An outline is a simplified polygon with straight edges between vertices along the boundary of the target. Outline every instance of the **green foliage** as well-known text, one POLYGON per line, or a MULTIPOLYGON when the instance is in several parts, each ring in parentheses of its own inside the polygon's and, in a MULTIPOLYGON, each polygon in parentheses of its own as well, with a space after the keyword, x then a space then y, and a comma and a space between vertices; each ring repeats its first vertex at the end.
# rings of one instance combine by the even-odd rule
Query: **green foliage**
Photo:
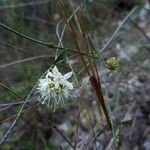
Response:
MULTIPOLYGON (((54 21, 53 16, 57 12, 55 7, 54 9, 54 4, 50 3, 49 5, 45 4, 42 8, 42 5, 39 6, 40 9, 35 9, 35 6, 23 7, 17 7, 13 9, 7 9, 2 10, 2 13, 0 26, 7 30, 1 30, 1 36, 3 40, 14 46, 25 47, 22 49, 28 49, 25 53, 21 53, 12 47, 10 53, 7 47, 1 49, 5 54, 5 58, 0 57, 0 63, 4 64, 6 56, 10 61, 17 60, 27 58, 34 56, 38 56, 42 54, 47 55, 55 55, 56 49, 59 49, 58 53, 58 57, 54 60, 47 60, 33 61, 25 63, 21 63, 10 67, 9 71, 5 73, 1 72, 4 82, 8 83, 8 87, 13 91, 22 97, 25 98, 35 83, 49 66, 53 66, 64 62, 66 54, 72 52, 72 54, 78 54, 75 48, 74 43, 72 44, 69 36, 66 34, 63 39, 64 48, 61 47, 57 47, 56 34, 55 28, 58 22, 54 21), (65 48, 65 47, 69 46, 70 49, 65 48), (41 20, 45 20, 45 22, 41 20), (55 45, 52 43, 56 43, 55 45)), ((88 33, 95 36, 88 37, 88 46, 91 47, 95 56, 93 60, 96 58, 104 59, 98 48, 105 43, 104 38, 109 37, 116 27, 116 21, 120 16, 120 14, 126 15, 129 11, 122 11, 119 15, 116 10, 117 0, 103 0, 101 1, 97 0, 93 1, 85 0, 84 1, 80 0, 86 4, 85 6, 81 7, 80 14, 77 13, 79 20, 84 31, 84 35, 88 35, 88 33), (96 38, 97 45, 93 42, 96 38), (87 9, 88 11, 84 10, 87 9)), ((20 138, 17 142, 19 146, 25 149, 30 150, 35 149, 34 140, 29 136, 27 141, 20 138)), ((41 135, 40 140, 41 150, 53 150, 57 149, 55 145, 51 139, 47 139, 45 138, 41 140, 42 136, 41 135)), ((2 102, 10 102, 15 96, 9 93, 8 91, 1 88, 1 92, 0 99, 2 99, 2 102)), ((37 124, 47 124, 41 119, 36 116, 27 122, 28 128, 32 128, 30 124, 35 125, 34 128, 40 130, 37 124)), ((116 70, 120 65, 117 59, 112 59, 111 61, 107 61, 106 67, 111 70, 116 70)), ((19 0, 4 0, 0 2, 0 6, 9 5, 17 5, 23 2, 19 0)), ((120 42, 121 36, 123 37, 122 41, 128 42, 124 40, 124 32, 123 35, 117 33, 112 39, 115 37, 114 45, 109 47, 110 50, 115 49, 115 44, 120 42)), ((13 149, 16 145, 12 143, 2 145, 2 149, 7 150, 13 149)), ((132 123, 132 120, 128 120, 124 121, 113 122, 119 125, 127 125, 132 123)), ((105 127, 97 130, 96 135, 98 138, 106 131, 105 127)), ((78 63, 75 68, 78 71, 82 69, 84 65, 75 57, 78 63)), ((74 128, 69 128, 66 133, 67 137, 71 137, 74 131, 74 128)), ((132 16, 130 21, 137 21, 137 17, 140 10, 138 10, 132 16)), ((145 58, 145 53, 142 51, 135 56, 138 59, 145 58)), ((71 12, 69 9, 65 9, 66 17, 71 16, 71 12)), ((126 65, 126 61, 122 60, 121 68, 126 65)), ((14 112, 18 112, 18 107, 14 107, 14 112)), ((89 102, 92 97, 88 95, 91 91, 87 95, 89 102)), ((44 115, 49 117, 49 111, 47 108, 47 113, 48 114, 44 115)), ((112 53, 107 51, 107 49, 104 49, 109 53, 105 55, 107 56, 112 53)), ((74 85, 77 85, 77 81, 74 79, 74 85)), ((113 110, 116 108, 114 101, 113 110)), ((75 22, 71 22, 71 24, 75 25, 75 22)), ((58 114, 58 120, 61 118, 58 114)), ((76 30, 75 29, 75 34, 78 34, 76 30)), ((4 117, 2 113, 0 117, 4 117)), ((83 94, 83 99, 86 99, 83 94)), ((95 68, 91 68, 95 71, 95 68)), ((120 129, 119 131, 117 135, 119 135, 120 129)), ((31 135, 35 135, 32 132, 31 135)), ((116 51, 115 54, 116 57, 116 51)), ((74 56, 73 59, 74 62, 74 56)))
POLYGON ((43 141, 42 148, 40 149, 45 150, 56 150, 57 149, 52 140, 50 139, 43 139, 43 141))
POLYGON ((57 63, 58 64, 64 61, 65 58, 64 58, 66 55, 67 50, 65 50, 61 52, 54 62, 54 67, 57 63))

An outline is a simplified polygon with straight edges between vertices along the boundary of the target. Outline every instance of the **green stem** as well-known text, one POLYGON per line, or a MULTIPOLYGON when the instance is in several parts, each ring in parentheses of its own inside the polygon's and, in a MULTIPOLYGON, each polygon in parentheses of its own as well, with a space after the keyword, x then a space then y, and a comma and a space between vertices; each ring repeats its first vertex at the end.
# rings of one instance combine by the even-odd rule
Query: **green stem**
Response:
POLYGON ((5 30, 11 31, 11 32, 16 34, 24 38, 34 42, 37 43, 47 46, 51 46, 52 48, 53 44, 51 43, 49 44, 35 39, 24 34, 19 32, 20 31, 17 31, 1 23, 0 24, 1 27, 7 29, 5 30))
POLYGON ((86 54, 85 53, 81 53, 73 50, 71 50, 67 48, 55 46, 53 43, 47 43, 33 38, 29 36, 19 32, 19 31, 16 30, 11 28, 11 27, 4 25, 6 24, 0 23, 0 27, 1 27, 9 31, 22 37, 23 38, 27 39, 33 42, 46 46, 50 48, 54 48, 62 50, 71 51, 69 52, 77 53, 81 55, 85 55, 86 57, 86 54))

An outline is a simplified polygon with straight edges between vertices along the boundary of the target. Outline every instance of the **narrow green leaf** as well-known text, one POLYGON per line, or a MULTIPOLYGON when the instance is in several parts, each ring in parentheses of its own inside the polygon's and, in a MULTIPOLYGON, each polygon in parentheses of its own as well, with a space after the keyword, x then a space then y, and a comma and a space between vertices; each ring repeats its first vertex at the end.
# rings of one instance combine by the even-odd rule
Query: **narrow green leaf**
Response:
POLYGON ((49 48, 54 48, 54 44, 52 43, 48 43, 47 46, 49 48))
POLYGON ((54 63, 54 66, 59 63, 63 61, 64 61, 64 57, 66 53, 67 50, 62 51, 61 53, 57 58, 54 63))

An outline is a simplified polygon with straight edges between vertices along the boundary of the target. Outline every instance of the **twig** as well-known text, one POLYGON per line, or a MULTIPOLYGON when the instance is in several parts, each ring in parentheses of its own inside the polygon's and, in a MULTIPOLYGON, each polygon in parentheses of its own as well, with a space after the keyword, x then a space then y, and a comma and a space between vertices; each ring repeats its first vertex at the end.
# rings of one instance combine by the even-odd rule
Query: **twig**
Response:
POLYGON ((136 22, 132 21, 132 22, 135 28, 136 27, 138 29, 148 42, 150 42, 150 39, 147 35, 145 30, 144 32, 144 29, 139 26, 136 22))
MULTIPOLYGON (((16 105, 22 104, 24 101, 20 101, 18 102, 6 103, 0 104, 0 107, 3 107, 16 105)), ((30 102, 32 101, 27 101, 30 102)))
POLYGON ((0 81, 0 85, 6 89, 13 94, 18 97, 21 98, 19 95, 14 92, 8 87, 1 82, 0 81))
POLYGON ((38 5, 51 2, 53 0, 43 0, 45 1, 41 1, 35 2, 36 1, 33 2, 23 3, 16 5, 8 5, 0 6, 0 9, 11 9, 21 7, 25 7, 34 5, 38 5))
MULTIPOLYGON (((16 118, 5 135, 4 136, 1 141, 0 144, 2 144, 2 143, 7 137, 12 129, 16 123, 16 122, 21 114, 26 103, 27 103, 27 98, 28 100, 31 95, 33 91, 35 86, 34 86, 32 90, 30 92, 28 96, 25 101, 24 101, 22 106, 18 113, 16 118)), ((48 121, 55 130, 63 137, 72 148, 74 148, 74 147, 71 143, 63 134, 48 118, 48 121)), ((6 86, 2 84, 1 84, 3 87, 7 89, 15 95, 21 99, 24 99, 21 97, 17 94, 11 90, 6 86)), ((45 118, 44 115, 41 114, 37 111, 38 112, 41 117, 42 115, 42 118, 45 118)), ((32 104, 31 107, 33 108, 32 104)))
POLYGON ((12 15, 15 16, 17 18, 29 21, 37 22, 38 23, 50 25, 50 26, 54 26, 55 24, 49 21, 45 20, 41 18, 30 17, 26 17, 22 16, 12 15))
POLYGON ((18 50, 22 52, 28 52, 23 48, 19 47, 12 44, 8 44, 10 43, 4 41, 0 41, 0 45, 1 44, 10 48, 12 48, 18 50))
POLYGON ((72 50, 67 48, 55 46, 53 43, 47 43, 33 38, 18 31, 11 28, 11 27, 4 25, 6 24, 0 23, 0 27, 1 27, 19 36, 21 36, 21 37, 36 43, 46 46, 50 48, 54 48, 62 50, 64 50, 74 53, 80 54, 82 57, 82 55, 86 56, 87 54, 72 50))
POLYGON ((37 56, 24 59, 11 62, 6 64, 0 65, 0 68, 4 68, 7 67, 18 64, 19 63, 27 62, 30 61, 41 58, 49 58, 54 56, 50 55, 39 55, 41 56, 37 56))
MULTIPOLYGON (((18 115, 16 114, 12 116, 5 119, 0 122, 0 126, 1 125, 6 122, 12 119, 13 118, 14 118, 18 115)), ((34 106, 32 105, 33 106, 26 109, 24 109, 21 113, 21 114, 29 110, 34 107, 38 106, 40 103, 38 103, 36 104, 34 106)))
MULTIPOLYGON (((8 136, 15 125, 21 114, 25 106, 28 101, 36 86, 37 82, 36 82, 34 86, 26 98, 19 111, 15 119, 11 125, 8 130, 5 134, 0 141, 0 145, 3 143, 8 136)), ((21 97, 6 86, 5 85, 1 83, 2 86, 11 92, 18 97, 22 99, 22 97, 21 97)), ((45 75, 47 71, 41 76, 41 78, 45 75)))
MULTIPOLYGON (((12 129, 15 125, 21 114, 23 110, 23 109, 28 101, 31 95, 35 88, 35 86, 34 86, 28 95, 21 107, 15 119, 11 125, 8 130, 5 134, 0 141, 0 145, 3 143, 10 133, 12 129)), ((15 95, 17 94, 13 92, 15 95)), ((19 95, 19 97, 20 97, 20 96, 19 95)))
MULTIPOLYGON (((0 142, 0 145, 3 143, 10 133, 12 129, 15 125, 21 114, 22 113, 25 106, 29 99, 35 88, 37 83, 36 83, 32 89, 23 103, 18 113, 17 114, 15 119, 11 125, 6 133, 3 137, 0 142)), ((55 130, 63 137, 72 148, 74 148, 74 147, 71 143, 63 134, 49 119, 48 121, 55 130)), ((10 89, 5 85, 1 83, 2 86, 8 90, 21 99, 24 99, 21 97, 10 89)), ((41 78, 45 75, 47 71, 41 76, 41 78)), ((43 117, 44 117, 41 113, 40 115, 43 117)), ((33 108, 32 104, 31 107, 33 108)))
POLYGON ((123 25, 133 13, 137 10, 138 6, 137 6, 133 8, 129 13, 123 20, 119 25, 115 31, 112 35, 104 46, 100 51, 100 53, 104 51, 114 38, 117 34, 123 25))
MULTIPOLYGON (((72 148, 73 150, 74 148, 74 146, 72 144, 64 135, 56 126, 56 125, 51 122, 52 121, 48 119, 48 121, 53 128, 61 135, 72 148)), ((44 118, 46 117, 40 113, 38 114, 44 118)))
POLYGON ((13 29, 10 27, 2 23, 0 23, 0 27, 1 27, 9 31, 22 37, 36 43, 43 45, 48 46, 52 48, 53 46, 53 44, 51 43, 47 43, 33 38, 18 31, 13 29))

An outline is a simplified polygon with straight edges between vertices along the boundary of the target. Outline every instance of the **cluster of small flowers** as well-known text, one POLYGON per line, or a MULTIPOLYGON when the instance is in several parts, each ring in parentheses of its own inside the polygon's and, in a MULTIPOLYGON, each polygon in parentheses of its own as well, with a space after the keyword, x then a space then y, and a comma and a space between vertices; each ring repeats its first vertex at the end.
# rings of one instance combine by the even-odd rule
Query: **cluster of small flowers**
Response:
POLYGON ((71 93, 73 89, 73 84, 67 80, 72 77, 72 72, 67 73, 64 75, 61 74, 58 70, 56 66, 50 71, 48 71, 44 78, 40 79, 38 84, 37 89, 41 96, 39 97, 39 101, 43 104, 47 104, 54 112, 58 107, 66 105, 65 104, 65 100, 67 100, 71 94, 71 93))
MULTIPOLYGON (((47 72, 47 73, 44 78, 40 79, 39 80, 37 87, 37 89, 40 94, 39 99, 38 99, 41 103, 42 104, 46 104, 54 111, 61 106, 61 107, 65 105, 65 100, 66 100, 71 96, 73 88, 73 83, 68 81, 69 77, 70 79, 73 73, 71 72, 67 73, 64 75, 61 74, 58 70, 56 66, 47 72)), ((112 58, 107 59, 106 63, 106 67, 110 70, 116 70, 119 66, 119 60, 115 57, 110 57, 112 58)))
POLYGON ((110 70, 114 70, 118 69, 119 65, 119 60, 115 57, 111 57, 107 59, 106 63, 106 67, 110 70))

